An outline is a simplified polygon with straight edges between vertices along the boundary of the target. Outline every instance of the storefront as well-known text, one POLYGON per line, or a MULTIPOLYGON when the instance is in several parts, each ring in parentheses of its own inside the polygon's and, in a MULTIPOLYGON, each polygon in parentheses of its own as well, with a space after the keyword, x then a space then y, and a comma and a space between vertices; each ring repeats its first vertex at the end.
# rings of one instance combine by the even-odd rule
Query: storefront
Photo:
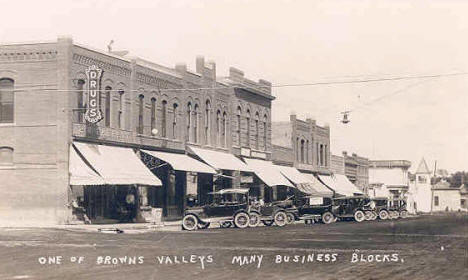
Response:
POLYGON ((203 203, 207 200, 207 193, 212 191, 213 181, 213 177, 216 173, 215 169, 185 154, 180 154, 157 151, 141 150, 141 156, 143 161, 162 182, 163 188, 154 188, 148 189, 148 204, 152 207, 163 208, 163 216, 167 219, 177 219, 183 216, 183 212, 187 205, 192 206, 196 204, 203 203))
POLYGON ((247 164, 247 166, 253 170, 256 176, 253 183, 251 187, 251 191, 254 197, 259 199, 263 199, 265 202, 269 202, 279 200, 283 200, 287 198, 288 194, 292 192, 293 185, 289 182, 287 178, 283 176, 279 170, 275 166, 272 162, 264 160, 248 158, 243 158, 247 164))
POLYGON ((319 175, 318 177, 320 181, 335 192, 335 196, 348 196, 363 195, 365 194, 351 182, 345 175, 339 174, 335 174, 331 175, 319 175))
POLYGON ((144 222, 141 212, 146 210, 148 189, 159 188, 163 183, 146 167, 131 148, 118 147, 75 142, 70 147, 70 181, 73 210, 77 219, 82 219, 86 222, 97 223, 144 222))

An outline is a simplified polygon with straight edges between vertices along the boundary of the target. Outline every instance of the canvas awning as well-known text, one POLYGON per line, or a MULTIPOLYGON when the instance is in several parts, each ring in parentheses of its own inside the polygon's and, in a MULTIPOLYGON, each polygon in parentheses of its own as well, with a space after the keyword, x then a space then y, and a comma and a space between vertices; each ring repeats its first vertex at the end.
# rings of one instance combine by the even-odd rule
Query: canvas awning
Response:
POLYGON ((321 182, 312 174, 304 173, 300 173, 307 178, 308 178, 310 187, 314 189, 319 195, 320 196, 329 197, 333 196, 333 191, 331 190, 321 182))
POLYGON ((275 166, 272 162, 263 160, 256 159, 244 158, 249 168, 251 168, 258 177, 267 185, 271 187, 281 185, 283 186, 294 187, 281 173, 275 166))
POLYGON ((104 179, 95 172, 87 165, 76 151, 74 147, 70 145, 69 156, 69 165, 70 185, 104 185, 105 183, 104 179))
POLYGON ((128 185, 137 184, 141 185, 162 186, 161 182, 143 163, 134 152, 132 149, 128 148, 91 144, 78 142, 74 142, 74 145, 83 156, 100 175, 104 180, 106 184, 115 185, 128 185))
POLYGON ((190 150, 197 156, 207 164, 216 169, 221 170, 232 170, 250 172, 254 171, 250 168, 243 162, 232 154, 228 153, 210 150, 193 147, 189 146, 189 150, 190 150))
POLYGON ((168 163, 174 170, 203 173, 216 174, 216 170, 209 166, 185 154, 180 154, 164 152, 156 151, 143 150, 141 151, 161 160, 168 163))
POLYGON ((364 193, 360 190, 353 184, 349 180, 345 175, 339 174, 335 174, 331 176, 327 175, 319 175, 319 179, 326 185, 335 191, 337 194, 347 196, 361 195, 364 193))

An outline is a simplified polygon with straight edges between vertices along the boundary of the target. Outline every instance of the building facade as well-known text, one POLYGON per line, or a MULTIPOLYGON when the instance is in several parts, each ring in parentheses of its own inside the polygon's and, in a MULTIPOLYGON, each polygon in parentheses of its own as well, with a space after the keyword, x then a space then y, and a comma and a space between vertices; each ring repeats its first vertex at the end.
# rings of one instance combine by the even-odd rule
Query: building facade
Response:
POLYGON ((354 153, 350 156, 345 152, 343 152, 343 156, 345 164, 345 174, 351 182, 359 188, 365 193, 366 193, 369 186, 369 159, 358 155, 354 153))
MULTIPOLYGON (((0 45, 0 92, 1 96, 0 137, 0 193, 5 198, 0 206, 0 220, 8 224, 20 221, 25 224, 38 222, 56 224, 70 221, 70 201, 76 194, 70 184, 70 155, 73 143, 131 148, 163 183, 161 187, 139 189, 145 196, 141 203, 150 206, 163 208, 165 217, 180 216, 186 204, 185 198, 188 193, 208 192, 213 184, 223 187, 233 187, 240 185, 240 171, 230 171, 226 176, 177 170, 147 155, 141 150, 158 151, 177 154, 189 154, 192 147, 238 155, 243 147, 251 150, 249 156, 270 159, 271 152, 271 84, 263 80, 256 82, 244 78, 241 71, 231 68, 229 78, 217 79, 215 62, 206 62, 201 56, 196 59, 196 70, 192 72, 182 63, 173 68, 165 67, 137 57, 122 56, 117 52, 105 52, 77 44, 69 37, 60 37, 57 41, 21 44, 0 45), (99 110, 104 118, 95 125, 86 121, 85 113, 89 105, 87 69, 94 65, 102 70, 99 92, 99 110)), ((104 205, 109 203, 108 195, 88 186, 77 188, 87 210, 102 214, 104 205)), ((113 196, 123 188, 111 189, 113 196)))
POLYGON ((331 166, 330 166, 332 174, 338 174, 345 175, 345 164, 344 157, 342 156, 335 155, 331 155, 331 166))
POLYGON ((311 173, 322 174, 330 174, 331 170, 330 139, 330 130, 329 126, 321 126, 317 125, 315 120, 309 119, 305 121, 297 119, 296 115, 291 115, 289 122, 272 122, 273 161, 279 163, 291 163, 299 170, 311 173))
MULTIPOLYGON (((369 183, 368 194, 372 196, 385 196, 387 193, 389 197, 398 198, 405 197, 409 187, 408 170, 411 166, 411 162, 406 160, 369 160, 369 183)), ((412 204, 409 201, 408 204, 412 204)))

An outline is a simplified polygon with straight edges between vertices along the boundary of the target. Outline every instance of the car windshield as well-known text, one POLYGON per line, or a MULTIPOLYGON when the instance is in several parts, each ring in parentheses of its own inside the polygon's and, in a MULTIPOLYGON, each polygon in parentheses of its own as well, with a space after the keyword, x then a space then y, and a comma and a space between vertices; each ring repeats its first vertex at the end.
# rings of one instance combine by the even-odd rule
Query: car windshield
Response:
POLYGON ((212 195, 212 199, 211 203, 220 205, 223 204, 242 204, 247 202, 246 197, 246 195, 238 193, 223 193, 225 194, 219 193, 213 193, 212 195))

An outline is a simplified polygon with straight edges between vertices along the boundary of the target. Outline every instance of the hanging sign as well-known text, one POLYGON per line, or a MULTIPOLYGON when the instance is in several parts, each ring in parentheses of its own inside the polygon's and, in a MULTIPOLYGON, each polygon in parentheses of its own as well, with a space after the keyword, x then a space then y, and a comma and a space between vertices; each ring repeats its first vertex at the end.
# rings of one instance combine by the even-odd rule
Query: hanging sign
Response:
POLYGON ((86 74, 88 82, 87 91, 88 100, 87 105, 87 109, 85 115, 85 120, 91 123, 96 123, 103 119, 99 104, 100 100, 100 85, 102 70, 97 67, 96 65, 92 65, 86 70, 86 74))

